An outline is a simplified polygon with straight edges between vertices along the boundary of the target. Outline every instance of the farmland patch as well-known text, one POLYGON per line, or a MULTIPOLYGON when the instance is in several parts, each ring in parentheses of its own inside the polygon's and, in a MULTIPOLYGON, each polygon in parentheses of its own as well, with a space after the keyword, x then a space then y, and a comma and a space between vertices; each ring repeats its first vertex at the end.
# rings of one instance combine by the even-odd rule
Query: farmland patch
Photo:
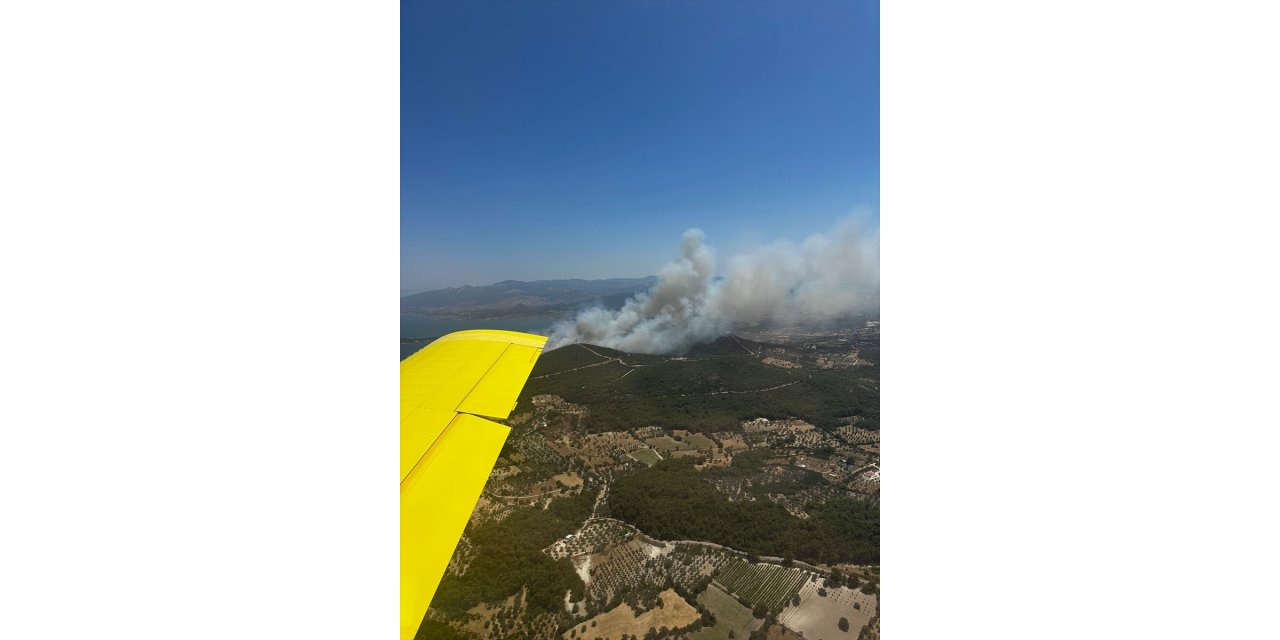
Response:
POLYGON ((665 454, 675 450, 681 450, 694 448, 685 441, 678 441, 669 436, 664 436, 645 439, 645 443, 665 454))
POLYGON ((627 454, 634 459, 651 467, 662 459, 658 454, 658 453, 651 449, 638 449, 627 454))
POLYGON ((702 434, 692 434, 685 439, 695 448, 703 450, 709 450, 715 448, 715 443, 708 437, 702 434))
POLYGON ((665 627, 672 629, 683 627, 697 621, 700 617, 697 610, 669 588, 660 594, 663 605, 638 614, 630 605, 624 603, 587 621, 577 624, 561 636, 566 640, 576 640, 602 638, 606 640, 620 640, 624 634, 644 637, 650 628, 659 629, 665 627))
POLYGON ((569 472, 555 475, 550 479, 553 481, 564 485, 569 488, 577 488, 583 486, 583 480, 577 472, 569 472))
POLYGON ((735 559, 726 564, 716 576, 716 580, 730 592, 753 607, 763 605, 771 612, 780 612, 789 602, 791 598, 808 579, 810 573, 796 569, 789 569, 769 564, 754 564, 735 559))
POLYGON ((730 631, 734 632, 734 638, 746 639, 758 623, 753 617, 751 611, 715 584, 711 585, 698 596, 697 600, 710 611, 717 621, 715 625, 701 630, 691 636, 691 640, 728 640, 730 631))

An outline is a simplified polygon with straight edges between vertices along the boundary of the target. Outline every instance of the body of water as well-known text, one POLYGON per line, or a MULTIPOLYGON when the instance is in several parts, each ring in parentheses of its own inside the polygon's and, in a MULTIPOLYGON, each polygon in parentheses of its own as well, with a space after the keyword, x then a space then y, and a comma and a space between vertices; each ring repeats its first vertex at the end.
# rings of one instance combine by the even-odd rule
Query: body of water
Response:
POLYGON ((524 332, 546 335, 556 320, 549 318, 509 318, 486 320, 450 320, 401 315, 401 360, 429 344, 431 340, 456 331, 479 329, 493 329, 524 332), (411 342, 403 342, 407 339, 424 339, 411 342))

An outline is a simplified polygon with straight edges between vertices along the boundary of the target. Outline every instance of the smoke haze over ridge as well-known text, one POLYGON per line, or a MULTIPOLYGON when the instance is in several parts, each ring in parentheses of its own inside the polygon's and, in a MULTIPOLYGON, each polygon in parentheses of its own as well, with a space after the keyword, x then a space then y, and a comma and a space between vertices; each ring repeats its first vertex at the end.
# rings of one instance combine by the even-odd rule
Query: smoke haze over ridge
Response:
POLYGON ((628 300, 621 309, 613 311, 597 307, 581 311, 575 319, 554 325, 547 349, 583 342, 636 353, 666 354, 681 353, 696 344, 712 341, 740 326, 795 326, 823 324, 852 314, 879 310, 879 229, 868 216, 855 214, 839 221, 828 233, 811 235, 799 245, 783 240, 731 258, 726 262, 722 278, 716 278, 716 254, 700 229, 688 229, 681 238, 681 257, 661 267, 656 285, 628 300))

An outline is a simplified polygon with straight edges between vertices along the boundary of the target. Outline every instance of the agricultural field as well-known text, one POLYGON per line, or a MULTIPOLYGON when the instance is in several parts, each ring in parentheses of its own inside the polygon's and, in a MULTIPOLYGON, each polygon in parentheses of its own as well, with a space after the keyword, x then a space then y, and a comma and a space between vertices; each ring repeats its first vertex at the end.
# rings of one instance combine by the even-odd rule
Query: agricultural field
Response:
POLYGON ((499 473, 491 476, 491 480, 486 486, 487 493, 499 495, 530 495, 533 487, 565 471, 568 467, 568 459, 558 452, 534 429, 513 429, 502 449, 502 462, 519 465, 519 473, 504 472, 500 462, 499 473))
POLYGON ((759 623, 752 617, 752 612, 720 588, 712 584, 698 596, 697 600, 710 611, 716 620, 716 625, 700 630, 691 636, 689 640, 728 640, 731 630, 735 639, 746 639, 759 623))
POLYGON ((665 575, 660 573, 657 558, 662 552, 661 548, 634 538, 624 543, 610 546, 600 553, 593 554, 589 559, 587 597, 588 603, 593 609, 598 610, 613 600, 614 596, 640 590, 646 586, 655 587, 665 582, 665 575))
POLYGON ((594 611, 600 610, 619 595, 633 595, 651 590, 654 595, 664 585, 675 585, 691 593, 697 591, 716 571, 732 557, 729 552, 697 544, 653 544, 636 535, 635 530, 610 520, 595 520, 570 542, 556 542, 548 552, 555 558, 565 557, 572 550, 575 569, 587 585, 586 604, 594 611))
POLYGON ((712 449, 715 447, 715 443, 709 438, 702 434, 695 433, 686 437, 685 440, 691 444, 694 448, 706 450, 712 449))
POLYGON ((583 479, 577 472, 570 472, 556 475, 551 479, 561 483, 570 488, 580 488, 583 484, 583 479))
POLYGON ((644 440, 660 437, 664 435, 664 431, 661 427, 649 425, 651 426, 638 427, 634 429, 635 437, 644 440))
POLYGON ((801 368, 801 366, 793 362, 772 357, 766 357, 761 361, 765 364, 788 369, 801 368))
POLYGON ((856 640, 861 630, 877 612, 877 595, 863 593, 859 590, 842 587, 825 589, 827 596, 823 596, 817 591, 824 586, 821 581, 808 581, 799 590, 800 606, 789 606, 777 617, 780 623, 804 635, 807 640, 856 640), (837 627, 841 616, 849 620, 849 632, 843 632, 837 627))
POLYGON ((753 564, 735 559, 726 564, 716 576, 716 580, 730 592, 753 607, 762 604, 771 612, 779 612, 788 605, 791 598, 809 578, 810 573, 797 569, 788 569, 768 564, 753 564))
POLYGON ((609 467, 624 461, 626 452, 640 447, 640 443, 628 432, 605 432, 593 434, 581 434, 578 439, 578 455, 587 467, 609 467))
POLYGON ((634 528, 614 520, 602 519, 593 519, 586 522, 570 540, 558 540, 543 551, 554 559, 558 559, 585 554, 602 552, 605 548, 631 540, 635 535, 634 528))
POLYGON ((720 442, 722 447, 727 451, 740 450, 744 450, 749 448, 748 444, 741 433, 737 432, 717 432, 713 434, 720 442))
POLYGON ((838 428, 833 432, 847 443, 856 445, 878 443, 880 439, 880 435, 878 431, 869 430, 850 425, 846 425, 838 428))
POLYGON ((651 449, 639 449, 630 453, 630 457, 651 467, 662 459, 658 453, 651 449))
POLYGON ((669 458, 691 458, 700 461, 705 460, 707 456, 705 452, 692 449, 687 449, 685 450, 678 450, 674 451, 669 454, 669 458))
POLYGON ((664 453, 668 453, 677 450, 684 450, 694 448, 689 443, 675 440, 670 436, 664 436, 645 439, 646 444, 664 453))
POLYGON ((674 629, 686 626, 700 619, 700 613, 673 590, 667 589, 660 594, 663 605, 638 613, 629 605, 624 603, 587 621, 577 624, 562 635, 563 640, 576 640, 601 638, 605 640, 619 640, 625 635, 644 637, 650 628, 659 629, 663 628, 674 629))
POLYGON ((800 429, 789 427, 769 432, 764 441, 768 447, 780 448, 819 450, 829 448, 834 449, 843 443, 825 432, 813 430, 811 425, 809 429, 800 429))
POLYGON ((670 578, 673 583, 691 592, 696 591, 698 585, 703 579, 711 576, 734 556, 727 551, 694 544, 676 544, 661 562, 661 571, 670 578))

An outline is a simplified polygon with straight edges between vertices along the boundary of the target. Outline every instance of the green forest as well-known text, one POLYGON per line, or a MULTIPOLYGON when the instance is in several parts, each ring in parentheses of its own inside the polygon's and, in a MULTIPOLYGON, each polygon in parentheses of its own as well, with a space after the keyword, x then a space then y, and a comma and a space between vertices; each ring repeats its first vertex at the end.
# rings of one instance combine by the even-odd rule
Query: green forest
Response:
POLYGON ((534 395, 553 394, 590 409, 581 426, 588 432, 627 430, 647 423, 707 433, 736 429, 743 420, 764 417, 774 419, 797 417, 827 429, 841 425, 843 417, 860 416, 867 421, 864 426, 879 425, 878 367, 870 366, 823 370, 784 369, 765 364, 735 344, 730 347, 722 340, 690 353, 686 359, 629 354, 593 346, 589 348, 609 357, 621 357, 634 368, 613 361, 590 367, 605 360, 578 344, 541 355, 521 396, 520 404, 527 407, 534 395))
POLYGON ((584 585, 568 560, 553 560, 541 551, 557 539, 573 532, 590 514, 596 493, 586 492, 579 495, 554 499, 546 510, 534 507, 519 508, 503 519, 468 528, 466 535, 473 551, 469 565, 463 575, 445 575, 431 603, 431 607, 450 614, 459 614, 480 602, 497 603, 528 585, 526 603, 530 611, 562 611, 565 592, 572 589, 575 599, 582 597, 584 585))
POLYGON ((610 493, 610 506, 615 515, 654 537, 667 540, 690 539, 711 541, 754 554, 794 558, 810 562, 828 563, 835 562, 879 563, 879 503, 843 497, 807 506, 811 519, 796 518, 779 505, 765 502, 731 502, 700 475, 689 460, 664 460, 649 468, 616 481, 610 493))

